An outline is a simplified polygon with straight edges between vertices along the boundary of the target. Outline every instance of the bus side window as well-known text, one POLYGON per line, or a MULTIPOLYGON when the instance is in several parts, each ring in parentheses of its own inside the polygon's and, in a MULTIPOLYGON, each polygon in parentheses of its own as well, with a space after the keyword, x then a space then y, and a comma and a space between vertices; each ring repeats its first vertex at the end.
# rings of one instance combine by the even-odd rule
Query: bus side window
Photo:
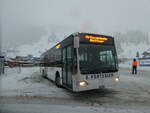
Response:
POLYGON ((71 51, 71 47, 70 45, 67 49, 67 59, 70 64, 72 61, 72 56, 71 51))

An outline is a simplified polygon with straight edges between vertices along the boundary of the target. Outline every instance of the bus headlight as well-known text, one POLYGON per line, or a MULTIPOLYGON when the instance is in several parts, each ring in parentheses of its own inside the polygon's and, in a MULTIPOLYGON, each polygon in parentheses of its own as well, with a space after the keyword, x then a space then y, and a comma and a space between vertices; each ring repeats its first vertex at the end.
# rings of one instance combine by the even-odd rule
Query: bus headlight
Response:
POLYGON ((111 80, 114 82, 119 82, 120 81, 119 77, 116 77, 111 80))
POLYGON ((85 86, 89 84, 85 81, 80 81, 79 84, 81 86, 85 86))

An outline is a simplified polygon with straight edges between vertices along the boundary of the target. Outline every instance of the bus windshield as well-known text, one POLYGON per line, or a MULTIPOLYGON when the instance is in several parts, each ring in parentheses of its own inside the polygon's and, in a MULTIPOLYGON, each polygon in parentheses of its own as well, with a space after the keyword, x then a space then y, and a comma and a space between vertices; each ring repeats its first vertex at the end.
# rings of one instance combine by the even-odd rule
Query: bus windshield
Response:
POLYGON ((103 45, 89 44, 80 44, 79 53, 80 69, 80 70, 82 74, 89 74, 87 73, 91 74, 105 72, 112 72, 116 70, 117 64, 115 48, 114 46, 103 45))

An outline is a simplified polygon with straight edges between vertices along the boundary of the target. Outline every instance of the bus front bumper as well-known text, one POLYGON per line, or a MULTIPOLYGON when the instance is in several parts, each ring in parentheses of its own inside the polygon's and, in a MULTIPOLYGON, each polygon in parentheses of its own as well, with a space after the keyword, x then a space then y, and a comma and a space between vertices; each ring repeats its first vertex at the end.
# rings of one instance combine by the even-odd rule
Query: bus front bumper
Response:
POLYGON ((106 78, 108 79, 104 78, 99 79, 87 80, 82 80, 77 83, 76 82, 76 87, 73 88, 73 91, 77 92, 91 90, 96 89, 100 89, 106 87, 107 88, 112 87, 116 85, 117 85, 118 82, 120 82, 120 78, 118 77, 112 77, 110 78, 106 78))

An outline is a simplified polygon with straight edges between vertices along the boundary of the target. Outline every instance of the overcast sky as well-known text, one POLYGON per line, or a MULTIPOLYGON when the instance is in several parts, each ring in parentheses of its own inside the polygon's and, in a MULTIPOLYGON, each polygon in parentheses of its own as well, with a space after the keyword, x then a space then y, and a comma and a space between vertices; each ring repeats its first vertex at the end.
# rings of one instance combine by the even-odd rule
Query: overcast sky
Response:
MULTIPOLYGON (((40 36, 44 35, 44 27, 52 26, 65 26, 73 28, 76 30, 83 31, 87 29, 92 32, 106 33, 109 32, 125 32, 129 30, 133 30, 138 29, 146 32, 150 32, 150 0, 0 0, 3 7, 2 14, 1 14, 3 26, 2 25, 3 31, 3 39, 7 45, 9 41, 14 40, 13 45, 17 44, 18 42, 23 43, 27 38, 30 42, 38 40, 40 36), (20 37, 25 28, 26 32, 32 31, 32 29, 38 29, 34 31, 36 35, 32 34, 31 36, 26 36, 20 37), (34 37, 34 40, 32 38, 30 37, 34 37)), ((28 41, 25 42, 28 43, 28 41)))

